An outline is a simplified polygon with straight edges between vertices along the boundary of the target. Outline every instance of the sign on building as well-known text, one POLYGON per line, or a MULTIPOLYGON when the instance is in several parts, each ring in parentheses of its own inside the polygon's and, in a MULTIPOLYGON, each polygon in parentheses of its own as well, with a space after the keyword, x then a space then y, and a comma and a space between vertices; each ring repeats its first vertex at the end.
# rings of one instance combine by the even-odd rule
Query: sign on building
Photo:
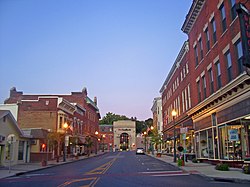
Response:
POLYGON ((238 141, 239 137, 238 134, 238 130, 236 129, 231 129, 229 130, 228 131, 229 137, 229 141, 238 141))

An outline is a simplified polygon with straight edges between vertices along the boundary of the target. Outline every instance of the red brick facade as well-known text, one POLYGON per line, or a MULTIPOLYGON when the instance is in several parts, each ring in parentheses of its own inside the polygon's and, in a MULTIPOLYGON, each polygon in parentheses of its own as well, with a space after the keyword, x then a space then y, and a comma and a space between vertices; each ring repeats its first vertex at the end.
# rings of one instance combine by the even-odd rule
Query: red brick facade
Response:
POLYGON ((69 95, 26 95, 22 92, 18 92, 14 87, 10 91, 10 97, 5 100, 5 104, 9 104, 18 103, 18 112, 17 121, 21 129, 28 128, 39 128, 46 129, 52 132, 58 132, 64 135, 65 131, 63 126, 66 122, 70 127, 66 132, 72 136, 70 137, 80 137, 78 144, 84 144, 84 138, 87 136, 91 136, 94 143, 91 151, 96 153, 97 149, 97 137, 94 132, 99 131, 99 121, 100 115, 99 110, 97 107, 97 100, 93 101, 87 96, 87 91, 85 87, 82 92, 73 92, 69 95))
POLYGON ((250 133, 249 129, 250 123, 247 118, 250 116, 249 102, 250 98, 250 78, 246 71, 246 67, 242 65, 242 41, 239 22, 239 18, 236 12, 236 7, 239 2, 245 3, 246 8, 250 10, 250 2, 248 1, 229 1, 217 0, 213 1, 203 0, 194 0, 187 15, 181 30, 189 36, 187 42, 189 50, 184 54, 182 48, 168 76, 161 89, 163 105, 164 131, 165 140, 172 146, 173 132, 173 123, 178 132, 177 139, 177 144, 182 145, 195 154, 197 158, 209 160, 242 160, 250 154, 250 133), (181 79, 181 67, 187 62, 189 70, 185 80, 177 82, 176 89, 176 80, 181 79), (188 133, 180 132, 179 129, 190 125, 194 128, 188 128, 188 133), (187 93, 188 101, 183 100, 186 94, 182 91, 189 85, 189 90, 187 93), (177 112, 174 124, 171 113, 174 108, 177 112), (188 103, 188 108, 182 105, 188 103), (180 102, 177 100, 180 96, 180 102))

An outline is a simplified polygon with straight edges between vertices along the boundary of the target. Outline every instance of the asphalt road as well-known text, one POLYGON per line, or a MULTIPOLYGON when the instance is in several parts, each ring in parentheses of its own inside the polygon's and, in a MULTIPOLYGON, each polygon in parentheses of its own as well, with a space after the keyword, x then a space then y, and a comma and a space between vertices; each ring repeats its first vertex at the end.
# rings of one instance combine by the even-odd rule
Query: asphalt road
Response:
POLYGON ((83 160, 37 171, 28 173, 18 176, 0 180, 0 186, 13 187, 24 187, 28 186, 43 187, 74 187, 83 186, 90 187, 91 186, 100 187, 143 187, 179 186, 186 187, 186 186, 195 187, 205 187, 214 186, 218 187, 227 186, 249 186, 249 184, 241 184, 225 182, 218 182, 209 180, 198 175, 192 175, 181 170, 169 164, 146 155, 136 155, 135 152, 120 152, 116 153, 108 153, 104 155, 83 160))

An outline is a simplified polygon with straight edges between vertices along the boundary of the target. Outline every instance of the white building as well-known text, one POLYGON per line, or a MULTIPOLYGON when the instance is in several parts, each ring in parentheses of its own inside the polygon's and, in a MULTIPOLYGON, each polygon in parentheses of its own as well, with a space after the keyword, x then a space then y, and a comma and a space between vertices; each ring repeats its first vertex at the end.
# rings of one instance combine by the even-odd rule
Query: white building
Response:
POLYGON ((153 105, 151 109, 151 110, 153 114, 153 125, 156 129, 157 127, 158 133, 162 135, 163 127, 162 111, 162 101, 161 97, 156 97, 156 99, 155 97, 153 101, 153 105))
POLYGON ((123 120, 119 121, 115 121, 113 124, 114 136, 114 145, 115 149, 122 150, 134 150, 136 147, 136 123, 135 121, 127 120, 123 120))

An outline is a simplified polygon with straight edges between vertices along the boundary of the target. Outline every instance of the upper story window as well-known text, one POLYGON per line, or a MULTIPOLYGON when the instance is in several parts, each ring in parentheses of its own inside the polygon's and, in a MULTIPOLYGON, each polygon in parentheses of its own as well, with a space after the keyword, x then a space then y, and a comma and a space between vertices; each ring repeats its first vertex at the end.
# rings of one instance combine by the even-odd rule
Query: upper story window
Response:
POLYGON ((206 43, 207 51, 211 50, 210 49, 210 40, 209 31, 207 27, 205 31, 206 39, 206 43))
POLYGON ((215 44, 217 40, 216 31, 216 25, 215 20, 216 19, 212 18, 211 22, 213 34, 213 43, 215 44))
POLYGON ((200 38, 198 42, 199 42, 200 48, 200 58, 203 59, 203 48, 202 39, 200 38))
POLYGON ((203 89, 204 99, 207 97, 206 92, 206 83, 205 74, 202 78, 203 89))
POLYGON ((225 32, 227 26, 226 25, 226 16, 224 3, 222 3, 220 7, 221 21, 222 27, 222 31, 225 32))
POLYGON ((189 72, 188 61, 186 64, 186 72, 188 75, 189 72))
POLYGON ((210 94, 213 94, 214 92, 214 85, 213 72, 211 67, 208 71, 209 76, 210 88, 210 94))
POLYGON ((221 70, 220 63, 218 60, 216 63, 216 71, 217 83, 217 87, 219 90, 222 86, 221 75, 221 70))
POLYGON ((228 81, 229 83, 232 79, 232 63, 230 51, 227 51, 225 54, 226 59, 227 63, 227 69, 228 81))
POLYGON ((195 65, 197 68, 198 64, 198 53, 197 46, 194 47, 195 57, 195 65))
POLYGON ((236 1, 234 0, 230 0, 231 12, 231 17, 233 21, 235 19, 237 15, 236 10, 236 1))
POLYGON ((242 44, 240 40, 238 40, 235 44, 237 57, 238 67, 238 74, 241 74, 243 72, 243 68, 242 57, 243 57, 242 44))
POLYGON ((197 86, 198 98, 198 102, 201 102, 201 91, 200 80, 197 81, 197 86))

